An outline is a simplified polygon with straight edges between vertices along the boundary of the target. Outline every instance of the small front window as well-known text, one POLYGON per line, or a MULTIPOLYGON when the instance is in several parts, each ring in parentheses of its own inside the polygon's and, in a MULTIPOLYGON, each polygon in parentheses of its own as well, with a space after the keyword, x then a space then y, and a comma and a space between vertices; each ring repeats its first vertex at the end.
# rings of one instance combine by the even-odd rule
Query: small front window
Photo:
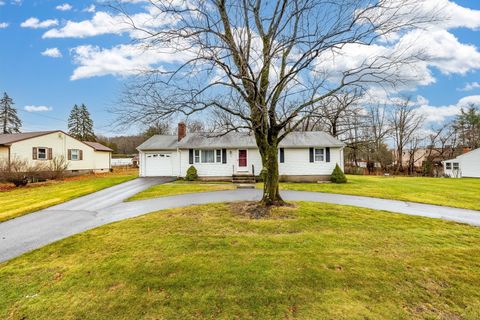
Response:
POLYGON ((458 170, 459 168, 459 163, 453 163, 453 168, 454 170, 458 170))
POLYGON ((215 161, 215 155, 214 150, 201 150, 201 153, 202 163, 214 163, 215 161))
POLYGON ((194 150, 194 161, 195 163, 199 163, 200 161, 200 151, 198 150, 194 150))
POLYGON ((37 158, 40 160, 46 160, 47 158, 47 148, 38 148, 38 154, 37 158))
POLYGON ((79 150, 77 149, 72 149, 71 152, 71 160, 75 161, 78 160, 79 160, 79 150))
POLYGON ((216 161, 217 163, 221 163, 222 161, 222 154, 221 150, 216 150, 216 161))
POLYGON ((452 168, 452 164, 448 162, 446 164, 446 170, 451 170, 452 168))
POLYGON ((324 161, 324 149, 315 149, 315 162, 320 162, 324 161))

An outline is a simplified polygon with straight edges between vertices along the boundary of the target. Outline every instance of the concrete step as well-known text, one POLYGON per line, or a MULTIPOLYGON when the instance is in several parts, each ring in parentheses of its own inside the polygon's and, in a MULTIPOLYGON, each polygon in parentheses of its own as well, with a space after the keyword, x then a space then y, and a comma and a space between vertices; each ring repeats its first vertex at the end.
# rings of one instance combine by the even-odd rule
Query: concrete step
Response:
POLYGON ((255 184, 249 183, 239 183, 241 184, 236 184, 236 188, 239 189, 255 189, 255 184))

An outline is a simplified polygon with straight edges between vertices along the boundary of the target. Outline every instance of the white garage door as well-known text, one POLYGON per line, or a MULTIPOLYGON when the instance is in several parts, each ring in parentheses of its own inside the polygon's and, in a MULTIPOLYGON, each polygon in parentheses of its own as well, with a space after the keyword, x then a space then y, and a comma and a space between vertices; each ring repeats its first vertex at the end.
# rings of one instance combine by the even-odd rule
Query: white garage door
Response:
POLYGON ((173 158, 171 153, 146 153, 146 159, 145 166, 146 176, 173 176, 173 166, 172 164, 173 158))

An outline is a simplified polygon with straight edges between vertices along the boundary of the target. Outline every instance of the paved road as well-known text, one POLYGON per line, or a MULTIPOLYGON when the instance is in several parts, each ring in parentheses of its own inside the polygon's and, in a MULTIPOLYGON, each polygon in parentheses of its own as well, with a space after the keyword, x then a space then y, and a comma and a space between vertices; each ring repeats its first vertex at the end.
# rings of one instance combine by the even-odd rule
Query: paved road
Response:
MULTIPOLYGON (((216 202, 249 201, 261 199, 261 190, 249 189, 232 190, 181 195, 124 203, 120 202, 130 196, 155 184, 169 181, 165 179, 138 179, 59 205, 5 222, 0 224, 0 262, 7 260, 26 252, 80 232, 112 222, 134 217, 154 211, 171 208, 216 202)), ((400 201, 345 195, 296 191, 281 191, 282 195, 286 201, 310 201, 355 206, 398 213, 442 219, 480 226, 480 211, 453 208, 400 201)))

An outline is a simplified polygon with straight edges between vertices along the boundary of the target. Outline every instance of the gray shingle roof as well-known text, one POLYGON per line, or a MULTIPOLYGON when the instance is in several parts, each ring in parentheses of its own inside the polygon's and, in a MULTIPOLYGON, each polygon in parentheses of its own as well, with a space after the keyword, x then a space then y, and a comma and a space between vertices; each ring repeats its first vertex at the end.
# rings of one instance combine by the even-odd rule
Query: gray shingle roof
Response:
MULTIPOLYGON (((227 134, 219 136, 207 133, 193 133, 187 134, 179 143, 176 136, 170 136, 160 135, 154 136, 145 142, 136 149, 141 150, 173 150, 177 148, 183 149, 198 148, 257 148, 254 136, 247 133, 232 132, 227 134)), ((287 148, 325 147, 343 147, 344 143, 324 132, 293 132, 280 142, 280 147, 287 148)))
POLYGON ((147 151, 150 150, 176 150, 177 148, 177 136, 169 135, 157 135, 153 136, 137 147, 137 150, 147 151))
POLYGON ((6 134, 0 134, 0 145, 9 145, 12 143, 36 137, 45 135, 56 132, 58 132, 61 130, 55 130, 53 131, 29 132, 24 133, 6 134))
POLYGON ((97 151, 102 151, 113 152, 113 150, 112 149, 97 142, 95 142, 83 141, 83 143, 93 148, 97 151))

